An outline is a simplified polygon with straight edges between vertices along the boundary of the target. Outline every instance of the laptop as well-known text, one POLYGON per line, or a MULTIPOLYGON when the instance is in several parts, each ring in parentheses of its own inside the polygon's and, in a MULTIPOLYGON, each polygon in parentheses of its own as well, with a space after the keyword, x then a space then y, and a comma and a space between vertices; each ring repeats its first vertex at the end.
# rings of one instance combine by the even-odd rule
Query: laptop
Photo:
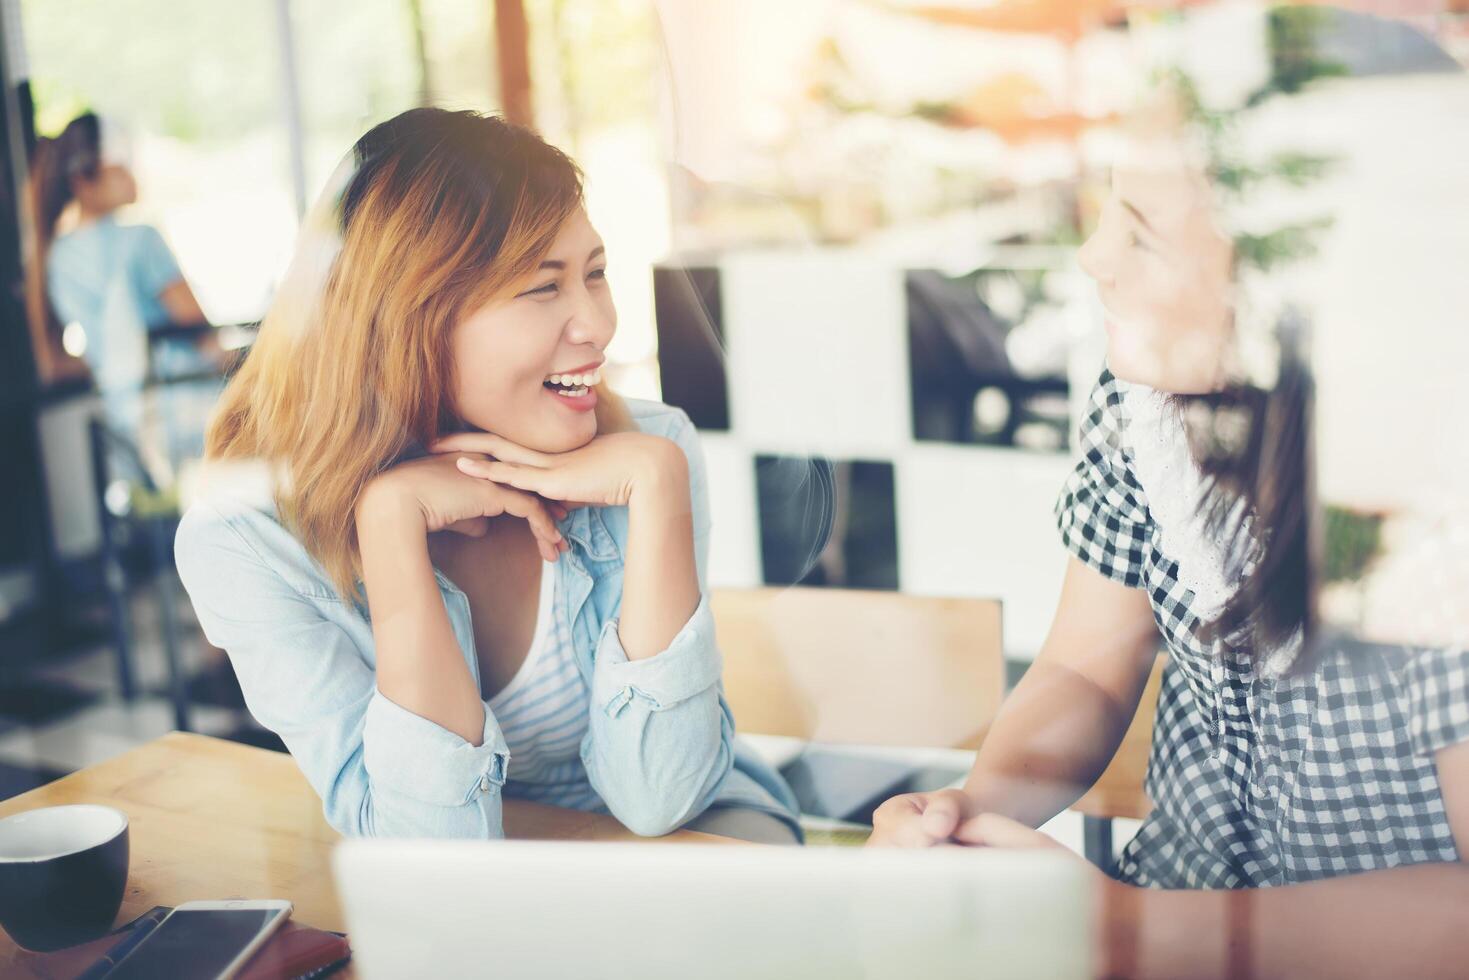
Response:
POLYGON ((1082 868, 1067 854, 974 849, 866 850, 653 843, 350 840, 338 845, 332 860, 358 972, 366 979, 407 977, 626 978, 641 980, 750 980, 768 978, 897 980, 990 977, 1059 979, 1090 976, 1090 896, 1082 868))

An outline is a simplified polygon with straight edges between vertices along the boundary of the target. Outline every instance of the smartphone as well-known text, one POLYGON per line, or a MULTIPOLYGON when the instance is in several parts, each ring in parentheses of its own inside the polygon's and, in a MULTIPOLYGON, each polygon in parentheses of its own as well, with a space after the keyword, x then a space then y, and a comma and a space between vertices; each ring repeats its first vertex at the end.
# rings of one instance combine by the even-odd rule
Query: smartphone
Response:
POLYGON ((290 916, 293 904, 284 900, 225 900, 181 903, 106 975, 108 980, 139 980, 166 977, 176 980, 226 980, 234 975, 290 916))

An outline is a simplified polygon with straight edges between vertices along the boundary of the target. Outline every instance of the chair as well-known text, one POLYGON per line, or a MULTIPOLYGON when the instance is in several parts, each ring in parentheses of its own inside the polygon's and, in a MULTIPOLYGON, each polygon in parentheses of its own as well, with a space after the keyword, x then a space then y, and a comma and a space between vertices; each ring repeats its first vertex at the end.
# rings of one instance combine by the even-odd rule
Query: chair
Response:
POLYGON ((130 576, 125 554, 130 543, 141 537, 146 544, 144 575, 152 580, 160 610, 160 631, 176 728, 190 731, 190 705, 185 687, 177 634, 177 614, 170 578, 175 574, 171 543, 180 517, 173 495, 160 491, 132 441, 106 424, 100 417, 89 421, 89 438, 101 535, 102 579, 107 596, 122 698, 131 701, 137 692, 128 601, 130 576), (115 509, 109 498, 111 487, 120 481, 129 488, 128 507, 115 509))
POLYGON ((725 661, 725 692, 742 730, 818 742, 894 747, 977 748, 999 708, 1004 688, 1000 602, 986 599, 917 597, 899 593, 799 587, 715 590, 710 600, 725 661))
MULTIPOLYGON (((918 597, 896 593, 799 587, 716 590, 710 599, 725 663, 724 688, 742 732, 793 737, 810 742, 873 746, 977 749, 997 714, 1005 688, 1000 602, 991 599, 918 597)), ((1143 819, 1152 808, 1143 787, 1164 658, 1158 657, 1137 712, 1113 760, 1093 788, 1071 808, 1083 815, 1085 855, 1105 871, 1113 869, 1112 822, 1115 818, 1143 819)))

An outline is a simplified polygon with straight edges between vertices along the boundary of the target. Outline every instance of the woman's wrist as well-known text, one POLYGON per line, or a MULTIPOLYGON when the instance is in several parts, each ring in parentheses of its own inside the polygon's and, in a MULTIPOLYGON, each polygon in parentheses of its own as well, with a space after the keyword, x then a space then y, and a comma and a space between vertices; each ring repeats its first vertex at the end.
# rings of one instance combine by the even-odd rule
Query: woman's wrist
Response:
POLYGON ((688 507, 690 502, 688 464, 685 456, 675 443, 658 437, 650 437, 646 451, 641 454, 633 471, 628 505, 630 509, 688 507))
POLYGON ((392 483, 379 477, 364 489, 354 510, 354 518, 357 530, 359 548, 363 547, 368 538, 375 539, 384 535, 395 538, 408 534, 427 536, 427 525, 422 509, 412 496, 402 492, 392 483))
POLYGON ((420 509, 412 504, 408 494, 403 493, 392 479, 390 474, 385 473, 378 476, 368 482, 359 495, 353 514, 359 521, 366 517, 382 519, 399 519, 420 509))

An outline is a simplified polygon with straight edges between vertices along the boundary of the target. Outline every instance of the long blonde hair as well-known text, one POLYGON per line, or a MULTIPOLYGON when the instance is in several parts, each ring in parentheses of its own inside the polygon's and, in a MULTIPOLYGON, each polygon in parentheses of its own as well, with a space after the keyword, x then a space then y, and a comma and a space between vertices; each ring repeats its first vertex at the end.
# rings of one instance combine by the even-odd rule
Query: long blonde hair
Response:
MULTIPOLYGON (((367 132, 354 147, 351 174, 338 199, 330 187, 326 207, 333 247, 324 257, 320 229, 303 228, 293 265, 248 357, 222 395, 206 436, 206 456, 211 460, 258 460, 270 465, 278 515, 346 597, 357 598, 360 569, 353 510, 366 483, 412 450, 459 426, 451 395, 453 388, 452 329, 463 316, 505 292, 539 267, 563 224, 582 205, 582 176, 572 160, 528 130, 473 112, 421 108, 407 111, 367 132)), ((629 427, 626 407, 608 391, 600 391, 597 415, 601 433, 629 427)))

